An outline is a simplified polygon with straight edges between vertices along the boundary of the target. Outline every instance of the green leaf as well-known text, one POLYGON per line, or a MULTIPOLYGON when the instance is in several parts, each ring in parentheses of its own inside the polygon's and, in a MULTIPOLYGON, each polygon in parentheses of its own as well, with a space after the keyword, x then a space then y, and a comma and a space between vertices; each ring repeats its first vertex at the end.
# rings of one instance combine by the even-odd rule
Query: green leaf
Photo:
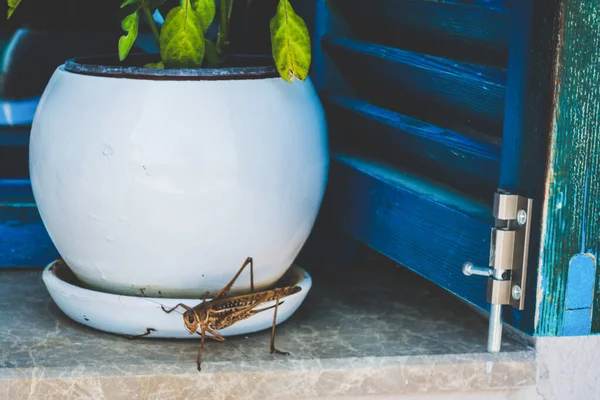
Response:
POLYGON ((217 67, 219 63, 219 58, 217 48, 215 44, 211 41, 210 40, 205 38, 205 57, 208 67, 217 67))
POLYGON ((119 58, 121 62, 126 58, 130 51, 136 39, 138 34, 139 22, 139 9, 133 13, 125 17, 122 22, 122 29, 128 33, 120 38, 118 44, 119 58))
POLYGON ((276 14, 271 20, 270 25, 273 57, 277 68, 282 78, 291 83, 294 77, 301 80, 305 80, 308 75, 311 61, 311 45, 309 32, 305 23, 301 17, 296 14, 291 5, 289 0, 280 0, 278 5, 276 14))
POLYGON ((21 0, 8 0, 7 2, 8 6, 7 19, 11 17, 18 5, 20 4, 21 0))
POLYGON ((173 8, 168 14, 163 25, 160 35, 160 52, 164 65, 169 68, 197 68, 201 66, 204 57, 205 49, 205 43, 203 33, 203 28, 196 13, 193 9, 189 0, 182 0, 181 6, 173 8))
POLYGON ((124 8, 130 5, 135 3, 139 3, 140 0, 124 0, 120 7, 120 8, 124 8))
POLYGON ((164 64, 160 61, 158 62, 145 64, 144 67, 149 68, 164 68, 164 64))
POLYGON ((196 13, 202 25, 203 29, 203 33, 206 33, 213 21, 215 17, 216 12, 216 8, 214 0, 191 0, 192 7, 196 13))

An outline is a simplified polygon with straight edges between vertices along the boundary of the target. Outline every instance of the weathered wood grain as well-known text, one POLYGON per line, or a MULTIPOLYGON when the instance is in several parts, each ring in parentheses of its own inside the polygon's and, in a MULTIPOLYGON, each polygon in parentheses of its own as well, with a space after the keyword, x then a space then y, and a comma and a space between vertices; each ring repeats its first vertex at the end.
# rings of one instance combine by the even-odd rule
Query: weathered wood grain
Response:
POLYGON ((331 174, 331 202, 336 205, 331 216, 343 231, 460 297, 484 309, 489 309, 486 299, 487 278, 477 276, 468 278, 462 274, 461 267, 464 262, 471 261, 485 266, 489 257, 489 240, 491 225, 493 221, 491 207, 472 200, 452 190, 378 162, 357 157, 337 154, 333 160, 331 174))
MULTIPOLYGON (((600 8, 597 3, 577 0, 561 0, 558 27, 560 40, 556 49, 555 90, 550 133, 550 151, 543 208, 540 262, 537 286, 538 297, 537 302, 536 335, 559 335, 574 329, 583 321, 570 318, 566 311, 573 295, 578 290, 585 290, 589 283, 597 279, 598 269, 585 268, 581 274, 570 273, 572 257, 582 254, 597 260, 600 243, 600 29, 600 8)), ((592 331, 596 333, 600 332, 600 295, 596 286, 592 331)))

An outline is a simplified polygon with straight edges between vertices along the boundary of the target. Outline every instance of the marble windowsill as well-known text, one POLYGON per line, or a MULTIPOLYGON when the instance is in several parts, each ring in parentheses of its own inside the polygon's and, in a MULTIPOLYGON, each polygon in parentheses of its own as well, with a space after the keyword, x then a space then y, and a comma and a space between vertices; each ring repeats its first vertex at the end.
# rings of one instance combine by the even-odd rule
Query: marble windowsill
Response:
POLYGON ((183 398, 208 399, 248 398, 255 399, 280 398, 308 398, 374 394, 387 395, 485 390, 502 391, 535 386, 535 354, 532 349, 505 337, 501 354, 493 355, 486 352, 486 322, 447 293, 404 269, 368 265, 368 268, 349 269, 335 276, 321 271, 312 271, 315 284, 306 301, 293 317, 277 328, 277 347, 293 353, 287 357, 268 354, 269 332, 231 338, 223 343, 209 341, 205 348, 202 373, 194 369, 198 342, 148 339, 132 340, 84 327, 65 317, 52 302, 41 280, 41 271, 14 270, 0 272, 0 399, 48 398, 169 399, 183 398))

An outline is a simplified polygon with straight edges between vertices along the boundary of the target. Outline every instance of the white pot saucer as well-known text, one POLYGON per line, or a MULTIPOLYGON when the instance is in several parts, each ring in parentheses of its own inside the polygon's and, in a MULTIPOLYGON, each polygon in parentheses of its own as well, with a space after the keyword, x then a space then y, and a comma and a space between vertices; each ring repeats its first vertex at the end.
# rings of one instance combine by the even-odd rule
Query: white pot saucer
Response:
MULTIPOLYGON (((138 335, 146 333, 149 328, 154 329, 147 338, 199 338, 199 335, 190 335, 184 326, 181 307, 175 312, 168 314, 161 309, 161 304, 167 308, 183 303, 192 307, 200 303, 201 299, 180 299, 127 296, 101 292, 84 288, 62 260, 55 260, 43 270, 43 280, 51 296, 60 309, 68 316, 75 321, 93 328, 112 333, 126 335, 138 335)), ((278 308, 277 320, 278 324, 288 319, 298 308, 304 300, 312 285, 312 279, 306 270, 294 265, 286 273, 282 279, 286 285, 297 285, 301 287, 301 291, 285 298, 278 308)), ((255 315, 218 332, 225 336, 247 334, 272 327, 273 311, 269 310, 255 315)), ((261 305, 260 308, 275 305, 273 301, 261 305)))

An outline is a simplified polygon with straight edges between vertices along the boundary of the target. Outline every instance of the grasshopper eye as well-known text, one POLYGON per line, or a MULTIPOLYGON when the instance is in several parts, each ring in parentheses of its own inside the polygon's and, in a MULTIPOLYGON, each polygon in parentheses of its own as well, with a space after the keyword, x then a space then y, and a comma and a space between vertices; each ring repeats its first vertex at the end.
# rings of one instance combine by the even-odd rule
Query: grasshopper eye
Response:
POLYGON ((189 314, 187 317, 188 322, 190 323, 194 323, 195 319, 194 315, 193 314, 189 314))

